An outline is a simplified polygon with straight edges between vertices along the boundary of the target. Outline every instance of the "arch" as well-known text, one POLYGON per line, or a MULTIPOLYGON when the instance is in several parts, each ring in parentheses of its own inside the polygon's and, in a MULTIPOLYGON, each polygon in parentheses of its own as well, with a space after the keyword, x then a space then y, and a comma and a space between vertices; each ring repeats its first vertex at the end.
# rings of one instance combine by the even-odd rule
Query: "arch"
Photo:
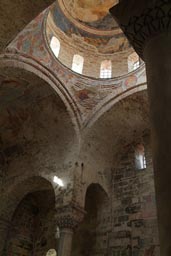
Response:
MULTIPOLYGON (((19 199, 11 217, 10 222, 11 224, 8 231, 8 235, 6 241, 5 250, 10 254, 15 247, 16 252, 20 253, 20 249, 24 255, 29 255, 33 248, 33 244, 37 245, 36 246, 35 250, 42 250, 41 246, 35 242, 40 240, 41 237, 41 242, 44 246, 44 254, 48 248, 48 243, 46 241, 53 242, 52 246, 55 246, 55 225, 54 227, 55 219, 55 195, 54 190, 50 182, 45 179, 41 177, 36 176, 29 179, 20 185, 20 189, 15 197, 19 199), (18 245, 22 239, 23 229, 25 230, 24 235, 25 240, 28 245, 27 249, 18 245), (48 224, 53 234, 52 238, 48 233, 43 231, 48 224), (37 231, 38 236, 33 236, 37 231), (22 187, 26 187, 26 189, 22 187)), ((16 191, 12 192, 16 194, 16 191)))
POLYGON ((79 110, 77 104, 66 87, 62 83, 55 75, 53 72, 46 68, 44 66, 32 59, 24 56, 20 56, 15 54, 6 54, 4 55, 0 55, 0 68, 12 67, 27 71, 32 73, 39 77, 41 79, 48 83, 49 86, 51 86, 61 99, 66 107, 74 127, 78 140, 80 135, 81 121, 81 115, 79 110))
MULTIPOLYGON (((95 198, 98 194, 98 200, 96 197, 96 200, 98 204, 102 202, 101 201, 105 198, 108 199, 109 197, 107 193, 102 186, 98 183, 92 183, 87 187, 85 195, 85 199, 88 194, 92 194, 95 198)), ((85 206, 85 201, 84 204, 85 206)))
MULTIPOLYGON (((109 111, 105 112, 105 114, 100 116, 100 117, 91 127, 91 129, 86 129, 83 135, 83 141, 84 143, 81 149, 82 158, 86 159, 87 157, 88 161, 86 163, 84 159, 85 166, 89 165, 86 171, 86 177, 93 176, 99 178, 99 180, 104 182, 107 175, 108 174, 110 178, 111 170, 116 166, 115 159, 118 159, 119 151, 122 150, 122 144, 124 141, 128 144, 132 142, 133 136, 140 137, 143 132, 149 129, 150 125, 149 120, 149 107, 148 102, 147 91, 138 91, 134 94, 131 93, 129 97, 125 97, 120 103, 121 98, 119 99, 117 104, 112 106, 109 111), (96 172, 90 167, 96 162, 96 168, 101 171, 96 172)), ((86 181, 85 176, 84 177, 84 181, 86 181)), ((107 179, 106 181, 107 185, 108 183, 107 179)))
POLYGON ((4 229, 0 230, 0 237, 1 241, 0 246, 0 254, 1 254, 4 247, 7 235, 8 230, 11 226, 11 221, 14 214, 17 208, 24 198, 29 194, 33 193, 37 191, 52 191, 54 195, 54 200, 55 198, 55 192, 51 182, 43 177, 39 176, 31 176, 31 177, 23 179, 22 181, 21 177, 18 182, 16 180, 10 191, 4 193, 4 196, 1 198, 2 200, 0 216, 0 221, 4 227, 4 229))
POLYGON ((60 42, 57 37, 53 36, 52 37, 50 43, 51 50, 52 50, 56 58, 58 58, 60 50, 60 42))
POLYGON ((97 194, 99 192, 100 194, 107 198, 109 198, 109 196, 107 192, 100 183, 96 183, 94 182, 92 183, 91 183, 85 188, 83 198, 84 202, 83 203, 83 207, 85 207, 85 200, 87 193, 87 191, 91 190, 95 190, 97 194))
POLYGON ((101 62, 100 71, 100 78, 105 78, 103 79, 107 78, 111 78, 112 76, 112 64, 111 60, 105 60, 101 62))
POLYGON ((94 114, 93 112, 91 116, 84 124, 84 128, 85 134, 87 130, 88 132, 88 128, 92 127, 99 119, 100 118, 102 117, 104 113, 108 111, 116 104, 120 101, 138 92, 142 91, 146 91, 147 89, 147 84, 146 83, 140 84, 139 84, 127 90, 122 91, 116 95, 112 95, 111 93, 111 97, 107 99, 108 100, 104 102, 103 105, 96 109, 95 108, 94 114))
POLYGON ((84 121, 84 128, 83 128, 85 132, 96 123, 101 116, 108 111, 117 103, 123 99, 127 97, 132 96, 131 95, 141 91, 147 90, 147 85, 145 71, 145 66, 146 65, 142 64, 139 69, 134 71, 132 75, 128 74, 116 79, 105 80, 108 87, 109 86, 115 85, 115 89, 101 102, 94 109, 88 119, 84 121), (136 79, 134 78, 138 77, 138 80, 137 80, 128 86, 127 86, 126 82, 130 79, 130 81, 136 79))
POLYGON ((73 56, 72 69, 72 70, 80 74, 82 74, 84 62, 84 60, 83 56, 76 54, 73 56))
POLYGON ((51 189, 54 191, 54 196, 55 194, 55 192, 52 181, 50 181, 47 179, 41 176, 32 176, 30 177, 20 178, 19 181, 14 179, 13 182, 14 183, 11 187, 11 189, 6 191, 4 195, 4 199, 7 195, 8 196, 8 200, 3 200, 1 206, 2 206, 1 209, 0 217, 7 217, 8 213, 7 215, 6 209, 8 209, 8 212, 11 212, 9 216, 9 219, 15 210, 18 204, 28 193, 32 193, 38 190, 42 190, 51 189), (7 203, 7 204, 5 203, 6 201, 7 203))
MULTIPOLYGON (((72 121, 64 103, 60 97, 55 92, 47 82, 32 72, 16 67, 10 67, 8 64, 8 68, 4 67, 0 69, 1 81, 0 93, 1 105, 1 114, 0 123, 3 128, 1 131, 1 138, 4 142, 4 149, 17 145, 25 151, 26 147, 26 141, 31 142, 30 147, 30 156, 32 151, 31 144, 32 144, 36 152, 33 141, 35 140, 37 146, 41 148, 41 152, 47 152, 47 158, 53 158, 54 155, 59 156, 58 160, 58 164, 61 165, 65 157, 73 158, 79 149, 78 147, 79 139, 73 125, 72 121), (42 142, 48 146, 52 153, 50 155, 46 149, 46 147, 41 146, 42 142), (16 131, 15 136, 12 136, 14 128, 16 131), (52 150, 52 143, 57 150, 52 150), (15 128, 11 123, 15 121, 15 128), (8 118, 9 114, 13 118, 8 118), (23 136, 19 136, 22 132, 23 136)), ((22 154, 18 154, 17 160, 20 165, 21 159, 23 159, 22 154)), ((22 167, 17 169, 21 171, 22 167)), ((42 157, 43 162, 45 158, 42 157)), ((30 162, 29 164, 32 169, 30 162)), ((12 168, 10 170, 12 173, 12 168)))
POLYGON ((75 233, 73 239, 73 247, 71 255, 92 255, 93 253, 93 249, 98 239, 97 233, 98 233, 100 226, 99 226, 103 221, 103 215, 106 210, 106 206, 110 209, 109 199, 106 193, 101 186, 97 183, 93 183, 88 186, 85 197, 85 208, 86 214, 83 221, 80 225, 78 229, 75 233))

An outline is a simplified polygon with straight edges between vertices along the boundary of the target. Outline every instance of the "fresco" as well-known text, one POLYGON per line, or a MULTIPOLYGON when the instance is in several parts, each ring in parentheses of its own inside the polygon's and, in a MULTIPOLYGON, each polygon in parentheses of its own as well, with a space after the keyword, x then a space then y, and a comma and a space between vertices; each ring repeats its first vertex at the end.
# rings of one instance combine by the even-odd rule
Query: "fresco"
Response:
POLYGON ((64 5, 67 10, 72 16, 74 18, 82 22, 84 22, 88 25, 94 27, 99 28, 99 26, 104 29, 109 29, 109 25, 105 27, 105 22, 103 26, 102 24, 102 20, 103 21, 107 18, 107 20, 111 22, 107 24, 113 23, 112 24, 113 26, 117 26, 114 20, 109 13, 109 9, 117 3, 117 0, 110 0, 106 1, 96 0, 93 1, 89 0, 65 0, 61 1, 59 0, 60 3, 64 5), (98 23, 100 25, 98 26, 97 25, 98 23))
POLYGON ((40 15, 28 25, 24 31, 22 31, 7 49, 8 49, 15 47, 16 50, 20 52, 25 53, 30 56, 38 60, 46 65, 49 61, 49 57, 47 52, 45 51, 44 50, 44 44, 42 34, 42 25, 44 14, 44 12, 40 15))
POLYGON ((116 90, 122 86, 122 83, 120 82, 110 86, 109 85, 105 85, 101 86, 99 82, 99 85, 97 82, 96 86, 90 86, 90 84, 89 83, 85 84, 87 83, 76 82, 76 83, 72 88, 73 91, 75 96, 76 96, 77 100, 81 106, 85 108, 86 111, 90 111, 95 107, 99 104, 98 103, 104 100, 105 100, 105 98, 115 90, 116 90))
MULTIPOLYGON (((84 28, 75 23, 74 23, 67 17, 66 16, 61 9, 58 2, 56 2, 56 4, 51 8, 50 12, 52 13, 53 21, 58 28, 65 33, 68 37, 73 38, 71 37, 75 36, 79 37, 81 41, 95 47, 100 51, 98 52, 103 52, 107 53, 107 49, 108 47, 112 47, 112 52, 121 51, 126 49, 130 46, 126 38, 120 30, 114 35, 111 33, 106 34, 106 35, 98 33, 99 29, 101 29, 105 31, 106 29, 108 30, 112 27, 114 28, 118 28, 118 26, 113 19, 109 14, 100 21, 97 21, 93 23, 84 23, 87 27, 84 26, 84 28), (97 33, 93 33, 93 31, 90 31, 89 28, 90 24, 92 25, 90 26, 95 28, 97 33), (108 28, 107 28, 107 24, 108 24, 108 28), (109 25, 110 24, 111 27, 110 28, 109 25)), ((81 20, 80 23, 82 23, 81 20)))
MULTIPOLYGON (((40 64, 41 65, 46 68, 47 72, 49 72, 49 76, 52 75, 62 83, 63 89, 71 98, 73 102, 68 104, 75 104, 78 114, 82 121, 82 125, 87 124, 89 119, 96 114, 95 113, 109 102, 110 103, 112 99, 115 99, 121 95, 126 93, 130 93, 130 89, 134 88, 138 91, 138 85, 146 82, 146 76, 144 67, 140 68, 139 70, 120 78, 106 79, 98 80, 100 79, 92 79, 88 77, 81 76, 71 72, 56 59, 53 56, 46 42, 43 28, 44 24, 44 20, 47 14, 45 10, 23 30, 11 44, 7 47, 6 52, 9 53, 17 52, 17 56, 24 56, 26 59, 29 58, 35 61, 38 69, 40 64)), ((68 30, 68 24, 62 24, 61 20, 61 25, 63 29, 68 30)))
MULTIPOLYGON (((95 21, 90 22, 90 21, 82 23, 85 24, 87 26, 98 29, 103 30, 112 30, 118 28, 118 25, 110 14, 105 14, 107 15, 102 18, 102 19, 95 21)), ((81 19, 80 22, 82 22, 81 19)))
POLYGON ((56 3, 51 10, 54 21, 58 28, 59 27, 66 35, 71 36, 74 34, 82 37, 89 38, 96 40, 98 39, 100 41, 101 39, 104 44, 103 40, 104 41, 106 42, 112 37, 110 36, 105 36, 107 37, 96 35, 90 34, 90 33, 86 31, 81 29, 71 22, 63 13, 58 3, 56 3))
POLYGON ((70 10, 70 11, 73 16, 74 17, 80 20, 87 22, 96 21, 105 17, 108 12, 109 8, 110 8, 118 1, 114 0, 109 0, 105 1, 97 0, 92 1, 90 0, 65 0, 63 1, 67 9, 70 10))

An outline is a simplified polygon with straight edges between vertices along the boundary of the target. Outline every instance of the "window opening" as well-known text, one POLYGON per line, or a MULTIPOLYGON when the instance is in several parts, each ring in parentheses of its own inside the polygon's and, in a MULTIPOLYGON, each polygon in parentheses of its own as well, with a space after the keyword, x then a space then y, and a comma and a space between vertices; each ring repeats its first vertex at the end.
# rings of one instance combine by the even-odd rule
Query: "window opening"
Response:
POLYGON ((140 61, 139 60, 137 61, 133 64, 133 70, 136 70, 140 65, 140 61))
POLYGON ((128 72, 130 72, 137 69, 140 65, 140 59, 138 55, 134 52, 133 54, 132 52, 132 54, 128 56, 128 72))
POLYGON ((72 66, 72 70, 80 74, 82 74, 83 69, 84 59, 82 56, 76 54, 75 56, 74 54, 72 66))
POLYGON ((146 168, 147 167, 145 155, 144 146, 142 144, 138 144, 136 147, 135 152, 135 163, 136 169, 141 170, 146 168))
POLYGON ((57 38, 53 36, 50 43, 50 46, 56 58, 57 57, 58 59, 60 48, 60 42, 57 38))
POLYGON ((110 60, 105 60, 101 62, 100 73, 100 78, 111 78, 112 76, 112 64, 110 60))

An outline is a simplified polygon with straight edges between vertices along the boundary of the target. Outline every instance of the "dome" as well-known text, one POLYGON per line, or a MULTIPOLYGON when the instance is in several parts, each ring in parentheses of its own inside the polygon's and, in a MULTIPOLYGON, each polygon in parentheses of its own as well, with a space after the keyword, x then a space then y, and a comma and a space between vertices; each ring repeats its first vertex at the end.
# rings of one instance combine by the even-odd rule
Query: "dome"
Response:
POLYGON ((109 78, 121 76, 128 73, 128 57, 133 51, 126 38, 109 12, 109 8, 116 4, 117 0, 110 0, 106 1, 102 0, 97 0, 93 1, 89 0, 58 0, 50 7, 46 20, 46 35, 48 46, 54 56, 64 65, 73 71, 86 76, 94 78, 109 78), (54 45, 54 41, 56 41, 56 45, 54 45), (82 61, 78 63, 78 59, 82 61))
POLYGON ((106 1, 102 0, 93 0, 95 1, 89 0, 73 0, 67 1, 69 0, 63 0, 63 5, 70 15, 75 19, 81 22, 84 22, 90 25, 91 26, 95 26, 95 23, 100 21, 106 18, 107 16, 110 20, 111 21, 112 20, 110 15, 108 15, 108 11, 113 5, 117 3, 117 1, 115 0, 110 0, 106 1))

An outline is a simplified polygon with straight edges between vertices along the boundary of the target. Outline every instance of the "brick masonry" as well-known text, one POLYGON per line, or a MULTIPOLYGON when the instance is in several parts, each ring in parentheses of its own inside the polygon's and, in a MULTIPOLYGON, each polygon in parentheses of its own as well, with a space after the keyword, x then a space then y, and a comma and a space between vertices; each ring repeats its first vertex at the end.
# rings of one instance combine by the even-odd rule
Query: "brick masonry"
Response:
POLYGON ((87 211, 87 216, 74 238, 73 251, 73 255, 80 255, 79 251, 84 252, 81 255, 108 256, 160 256, 159 247, 157 221, 154 182, 151 149, 149 142, 149 138, 145 138, 145 153, 147 168, 139 170, 135 168, 135 157, 136 141, 124 147, 119 160, 115 166, 111 171, 111 179, 109 196, 101 197, 101 204, 97 205, 98 197, 96 196, 97 200, 93 201, 94 193, 91 194, 91 199, 89 198, 91 207, 86 209, 87 211), (79 244, 74 241, 78 239, 79 244), (94 214, 91 208, 93 208, 95 212, 94 214))

